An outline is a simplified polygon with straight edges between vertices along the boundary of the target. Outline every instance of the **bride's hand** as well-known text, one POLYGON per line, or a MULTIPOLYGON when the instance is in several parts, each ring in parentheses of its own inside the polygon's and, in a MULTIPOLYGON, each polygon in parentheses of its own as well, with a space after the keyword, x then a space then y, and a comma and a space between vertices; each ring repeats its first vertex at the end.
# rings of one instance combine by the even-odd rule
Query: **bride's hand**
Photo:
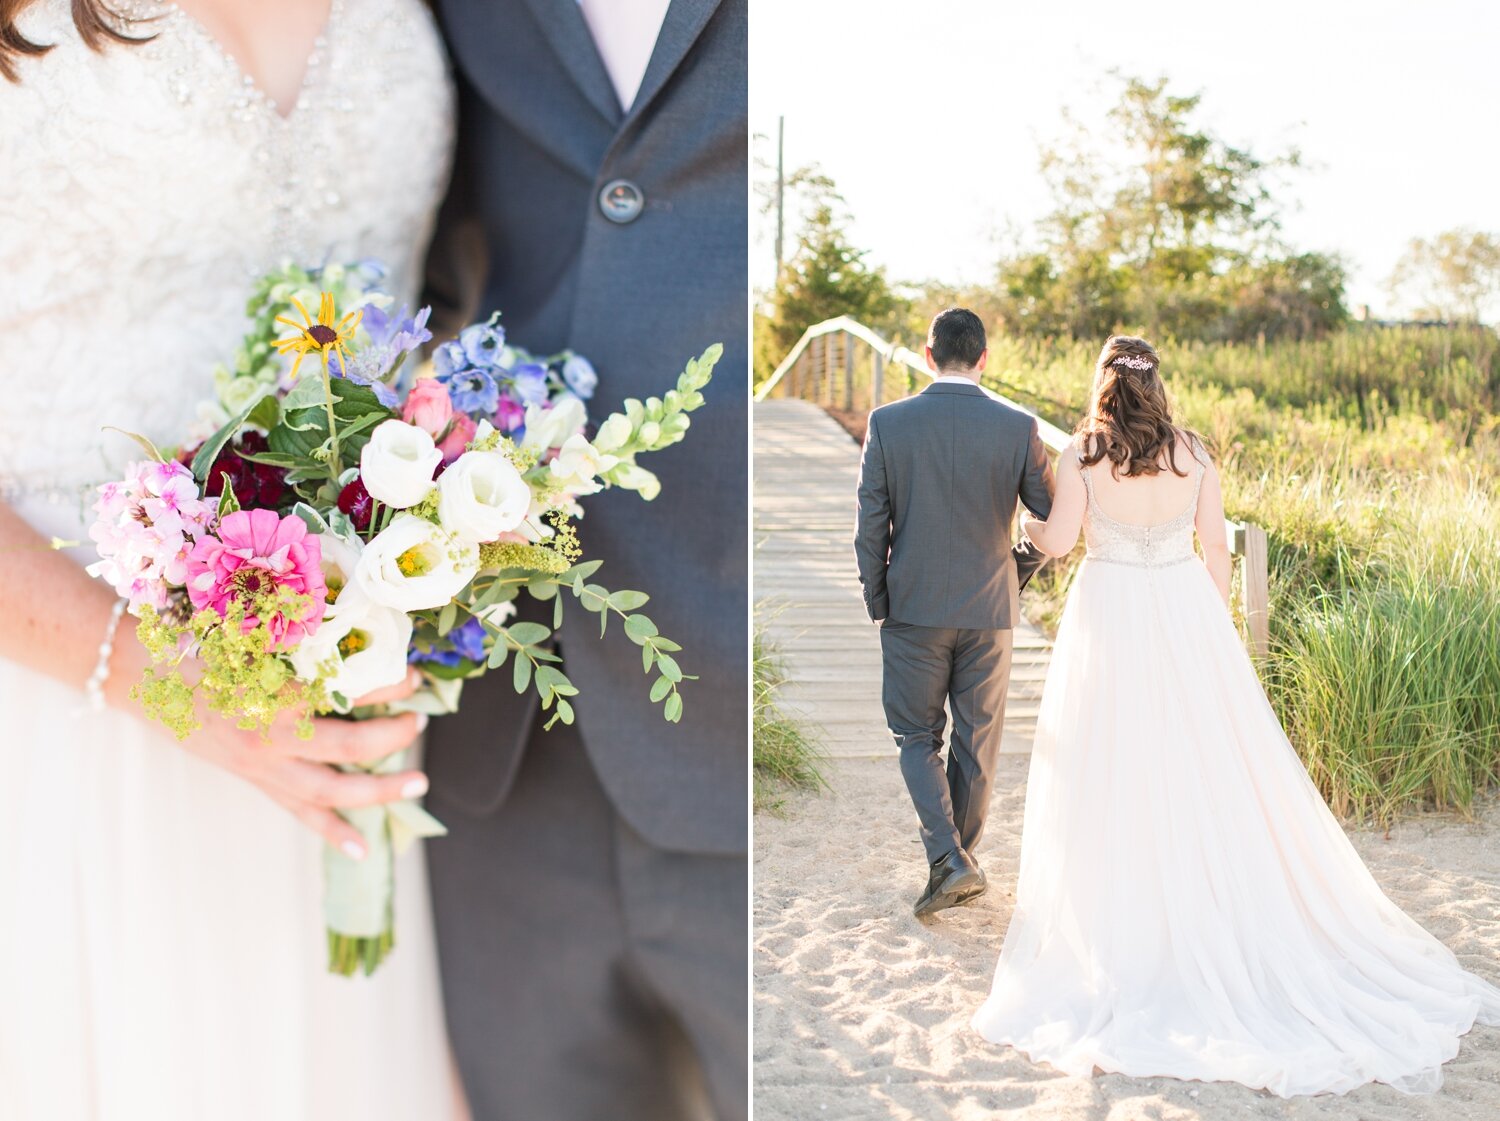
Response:
MULTIPOLYGON (((283 713, 270 728, 268 740, 257 730, 242 730, 215 712, 201 712, 202 727, 184 742, 185 748, 252 783, 319 835, 354 859, 362 859, 367 851, 359 832, 337 813, 338 809, 375 805, 422 796, 429 781, 421 771, 408 770, 386 775, 341 772, 331 764, 370 764, 411 745, 427 723, 427 716, 413 713, 356 721, 315 717, 312 738, 298 738, 295 714, 283 713)), ((402 683, 359 698, 357 705, 388 703, 410 696, 421 684, 420 676, 413 670, 402 683)))

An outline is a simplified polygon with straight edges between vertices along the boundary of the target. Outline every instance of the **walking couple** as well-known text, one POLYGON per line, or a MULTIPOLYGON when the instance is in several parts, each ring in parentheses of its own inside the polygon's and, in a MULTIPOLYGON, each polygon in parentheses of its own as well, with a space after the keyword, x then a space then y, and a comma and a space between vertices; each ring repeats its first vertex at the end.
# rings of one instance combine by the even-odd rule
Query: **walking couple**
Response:
POLYGON ((922 918, 982 896, 987 880, 977 861, 999 751, 1020 589, 1047 558, 1068 555, 1082 532, 1086 545, 1056 636, 1032 749, 1016 897, 990 994, 972 1019, 978 1033, 1076 1075, 1103 1072, 1238 1082, 1284 1095, 1345 1091, 1374 1080, 1411 1092, 1432 1091, 1473 1023, 1500 1023, 1500 990, 1462 970, 1454 955, 1385 897, 1313 785, 1269 704, 1228 611, 1231 570, 1218 472, 1201 439, 1173 422, 1155 348, 1141 337, 1108 338, 1096 366, 1087 412, 1053 472, 1035 420, 980 387, 988 356, 984 325, 971 311, 953 307, 933 319, 926 352, 934 383, 870 414, 859 485, 856 554, 868 612, 881 626, 884 707, 919 821, 930 874, 914 911, 922 918), (1010 530, 1019 505, 1023 512, 1018 543, 1010 530))

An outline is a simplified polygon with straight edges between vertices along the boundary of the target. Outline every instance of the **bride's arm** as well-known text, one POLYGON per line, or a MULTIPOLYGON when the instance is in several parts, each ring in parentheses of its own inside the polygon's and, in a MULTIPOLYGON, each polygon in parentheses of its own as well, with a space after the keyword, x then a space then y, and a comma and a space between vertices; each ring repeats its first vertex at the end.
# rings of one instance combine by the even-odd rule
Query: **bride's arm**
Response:
MULTIPOLYGON (((325 764, 372 762, 408 746, 422 729, 415 714, 360 722, 318 719, 312 740, 298 739, 290 716, 274 725, 269 743, 256 732, 239 730, 215 713, 201 712, 202 728, 182 743, 189 750, 250 781, 334 845, 353 855, 364 851, 359 833, 335 813, 336 809, 396 801, 425 792, 426 778, 412 770, 386 776, 343 774, 325 764)), ((6 504, 0 500, 0 656, 72 686, 82 688, 93 674, 108 630, 116 596, 55 549, 6 504)), ((103 690, 106 703, 139 716, 142 709, 127 696, 150 660, 135 636, 132 618, 125 616, 116 633, 103 690)), ((412 681, 365 700, 372 703, 410 694, 412 681)))
POLYGON ((1226 534, 1224 510, 1219 475, 1214 465, 1207 463, 1204 468, 1205 472, 1201 487, 1195 520, 1195 527, 1206 566, 1226 606, 1230 605, 1232 561, 1226 534))
POLYGON ((1061 455, 1057 471, 1057 483, 1049 517, 1044 521, 1022 517, 1022 531, 1041 552, 1053 557, 1065 556, 1074 548, 1080 535, 1087 499, 1087 495, 1076 455, 1070 446, 1061 455))

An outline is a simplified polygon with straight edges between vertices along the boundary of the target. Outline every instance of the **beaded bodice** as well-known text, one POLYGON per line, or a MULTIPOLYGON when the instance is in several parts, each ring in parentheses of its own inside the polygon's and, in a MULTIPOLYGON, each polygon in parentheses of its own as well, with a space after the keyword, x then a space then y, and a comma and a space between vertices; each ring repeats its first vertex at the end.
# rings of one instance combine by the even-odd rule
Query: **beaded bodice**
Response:
POLYGON ((1109 517, 1098 504, 1089 466, 1082 466, 1081 471, 1087 493, 1087 506, 1084 522, 1086 554, 1090 559, 1146 567, 1160 567, 1195 558, 1193 534, 1198 502, 1207 462, 1207 453, 1195 441, 1192 446, 1195 475, 1191 500, 1181 512, 1165 522, 1147 526, 1119 522, 1109 517))
POLYGON ((168 444, 182 441, 211 390, 214 366, 231 362, 245 327, 245 304, 254 277, 287 261, 307 264, 377 258, 390 269, 389 289, 406 300, 414 297, 431 225, 448 173, 452 141, 452 90, 436 28, 421 0, 334 0, 329 22, 310 57, 300 96, 285 117, 194 19, 174 6, 142 0, 117 5, 131 35, 152 35, 150 42, 91 50, 80 40, 65 0, 38 0, 21 15, 26 37, 55 49, 21 63, 19 85, 0 80, 0 166, 6 170, 0 216, 0 496, 10 501, 69 495, 114 473, 139 450, 104 425, 136 431, 168 444))

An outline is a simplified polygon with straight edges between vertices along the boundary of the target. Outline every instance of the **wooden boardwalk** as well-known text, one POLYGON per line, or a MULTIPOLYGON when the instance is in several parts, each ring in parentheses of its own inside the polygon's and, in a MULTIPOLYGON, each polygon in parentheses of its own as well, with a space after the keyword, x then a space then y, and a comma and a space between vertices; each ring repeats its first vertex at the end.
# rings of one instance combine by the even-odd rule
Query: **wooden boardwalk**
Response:
MULTIPOLYGON (((789 681, 779 696, 784 712, 820 728, 827 753, 835 757, 893 756, 897 751, 884 721, 880 698, 880 654, 878 630, 865 613, 852 546, 860 450, 847 433, 818 406, 794 399, 772 399, 754 405, 754 592, 757 622, 781 656, 789 681)), ((1050 644, 1040 632, 1024 622, 1015 632, 1016 645, 1002 752, 1029 754, 1050 644)))

